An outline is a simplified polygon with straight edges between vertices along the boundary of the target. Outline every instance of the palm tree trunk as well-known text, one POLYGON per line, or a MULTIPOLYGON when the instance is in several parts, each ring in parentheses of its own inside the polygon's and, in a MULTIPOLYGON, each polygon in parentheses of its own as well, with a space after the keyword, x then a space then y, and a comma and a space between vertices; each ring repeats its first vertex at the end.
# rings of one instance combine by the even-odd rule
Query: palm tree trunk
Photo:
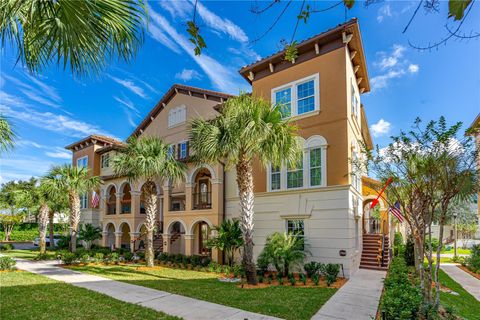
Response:
POLYGON ((237 180, 239 191, 241 214, 240 213, 241 220, 241 224, 244 240, 244 246, 242 262, 246 273, 247 283, 250 284, 256 284, 257 282, 255 266, 253 259, 253 229, 254 225, 253 221, 254 213, 254 194, 253 189, 254 187, 251 160, 247 159, 243 154, 241 158, 236 166, 237 180))
POLYGON ((40 254, 45 254, 46 252, 46 232, 48 220, 49 208, 47 204, 46 203, 42 203, 40 207, 38 218, 39 228, 39 240, 40 254))
POLYGON ((53 248, 55 244, 54 243, 54 212, 55 211, 51 210, 49 212, 49 232, 50 248, 53 248))
POLYGON ((146 250, 145 255, 146 263, 147 267, 154 267, 154 259, 153 236, 154 231, 157 209, 157 196, 156 192, 154 188, 148 184, 145 188, 146 195, 145 202, 145 209, 146 213, 145 226, 147 230, 146 239, 146 250))
POLYGON ((78 228, 80 220, 80 202, 79 195, 75 192, 71 192, 69 193, 70 215, 70 230, 71 234, 70 245, 70 251, 72 252, 76 252, 76 247, 78 228))

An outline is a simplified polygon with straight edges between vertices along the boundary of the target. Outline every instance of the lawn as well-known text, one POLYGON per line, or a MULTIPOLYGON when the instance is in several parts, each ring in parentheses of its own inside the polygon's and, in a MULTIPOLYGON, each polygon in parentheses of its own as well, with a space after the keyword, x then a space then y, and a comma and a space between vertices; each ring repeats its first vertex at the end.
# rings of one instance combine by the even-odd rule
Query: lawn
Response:
MULTIPOLYGON (((19 250, 13 249, 15 250, 1 251, 0 254, 2 254, 3 255, 21 259, 32 260, 39 254, 39 249, 33 250, 19 250)), ((57 257, 56 256, 56 252, 47 250, 46 253, 50 255, 53 258, 57 257)))
POLYGON ((46 319, 50 320, 61 319, 155 319, 174 320, 180 318, 169 316, 160 312, 140 306, 123 302, 95 292, 60 282, 38 275, 26 272, 18 271, 14 272, 0 272, 0 294, 1 298, 0 319, 39 319, 46 319))
POLYGON ((441 304, 445 306, 452 307, 457 315, 461 316, 464 320, 480 320, 480 302, 477 300, 444 272, 440 268, 439 273, 440 283, 453 291, 458 293, 459 295, 455 295, 445 292, 441 292, 440 296, 441 304))
MULTIPOLYGON (((469 255, 471 254, 471 250, 470 249, 458 248, 457 246, 457 254, 464 254, 469 255)), ((449 250, 446 250, 445 246, 440 253, 450 254, 454 254, 454 248, 450 246, 449 245, 449 250)))
POLYGON ((148 268, 137 266, 91 266, 76 266, 71 268, 75 270, 164 291, 238 308, 243 310, 290 319, 310 319, 319 309, 337 290, 332 288, 312 288, 292 287, 288 285, 254 289, 243 289, 232 283, 223 283, 218 281, 218 275, 213 273, 201 272, 163 267, 148 268))

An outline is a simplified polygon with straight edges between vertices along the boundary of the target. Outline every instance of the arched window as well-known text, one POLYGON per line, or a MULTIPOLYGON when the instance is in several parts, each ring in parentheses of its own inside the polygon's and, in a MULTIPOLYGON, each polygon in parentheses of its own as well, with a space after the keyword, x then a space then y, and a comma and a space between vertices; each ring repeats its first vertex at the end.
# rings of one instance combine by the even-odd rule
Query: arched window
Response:
POLYGON ((129 184, 127 182, 123 188, 122 193, 123 191, 123 194, 121 204, 121 212, 122 214, 126 214, 131 213, 131 188, 129 184))
POLYGON ((107 207, 107 215, 112 215, 116 214, 116 190, 115 186, 111 186, 108 192, 107 197, 107 203, 106 201, 107 207))

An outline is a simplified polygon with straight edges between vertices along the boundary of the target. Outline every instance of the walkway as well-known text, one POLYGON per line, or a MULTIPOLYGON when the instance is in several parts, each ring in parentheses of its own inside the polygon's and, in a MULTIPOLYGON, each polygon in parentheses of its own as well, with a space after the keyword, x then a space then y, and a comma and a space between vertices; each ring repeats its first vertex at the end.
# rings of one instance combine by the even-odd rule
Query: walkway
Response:
POLYGON ((383 289, 383 280, 386 275, 386 271, 380 271, 363 269, 359 269, 348 282, 335 293, 323 306, 312 319, 316 320, 343 319, 349 320, 353 319, 358 320, 369 320, 374 319, 376 315, 380 297, 383 289))
POLYGON ((471 275, 461 269, 455 264, 440 264, 440 268, 445 272, 455 281, 459 284, 468 292, 478 300, 480 301, 480 281, 471 275))
POLYGON ((17 259, 17 268, 41 275, 76 286, 84 288, 104 294, 125 302, 136 304, 172 315, 184 318, 185 320, 194 319, 235 319, 240 320, 247 319, 251 320, 270 319, 279 319, 274 317, 253 313, 230 307, 195 299, 148 288, 112 280, 105 278, 74 271, 55 266, 56 261, 30 261, 17 259))

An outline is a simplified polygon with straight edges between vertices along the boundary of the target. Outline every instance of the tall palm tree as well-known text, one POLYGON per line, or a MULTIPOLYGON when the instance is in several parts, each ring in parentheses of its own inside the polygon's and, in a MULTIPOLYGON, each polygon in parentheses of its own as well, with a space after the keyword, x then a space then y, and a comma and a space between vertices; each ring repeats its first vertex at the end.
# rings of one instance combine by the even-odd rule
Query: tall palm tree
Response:
POLYGON ((142 0, 107 0, 85 1, 57 0, 0 0, 0 39, 3 47, 8 40, 18 51, 18 59, 24 63, 31 72, 38 72, 51 63, 55 63, 65 68, 69 67, 74 74, 84 75, 92 72, 96 73, 104 68, 107 62, 116 57, 128 61, 134 57, 143 41, 143 26, 146 15, 145 7, 142 0))
POLYGON ((89 176, 87 168, 81 168, 68 165, 63 165, 54 167, 53 167, 43 179, 43 181, 48 189, 53 193, 58 192, 62 192, 68 194, 68 198, 70 213, 70 233, 71 231, 70 248, 71 252, 75 252, 76 250, 77 235, 80 218, 80 194, 92 191, 98 187, 100 183, 100 180, 98 176, 89 176))
POLYGON ((127 141, 127 146, 119 151, 118 155, 113 158, 113 168, 116 175, 121 176, 125 176, 131 182, 141 180, 145 181, 143 188, 146 214, 145 225, 147 231, 146 248, 146 261, 148 267, 153 266, 154 255, 153 246, 153 235, 156 217, 158 196, 155 187, 155 180, 163 180, 177 182, 183 178, 187 167, 182 163, 177 161, 169 155, 169 145, 163 142, 160 138, 154 137, 146 137, 141 139, 131 138, 127 141))
POLYGON ((0 113, 0 152, 8 150, 13 147, 15 138, 15 135, 10 124, 7 119, 2 115, 0 113))
POLYGON ((256 283, 255 265, 253 261, 253 231, 254 197, 253 164, 256 159, 265 167, 270 163, 278 166, 283 162, 296 163, 300 154, 300 149, 297 137, 297 128, 290 124, 288 120, 282 118, 280 107, 273 108, 269 102, 246 94, 242 94, 237 97, 229 99, 222 107, 221 114, 216 118, 211 120, 197 119, 193 120, 189 132, 191 148, 197 161, 209 163, 224 163, 226 168, 235 167, 239 192, 241 213, 241 225, 245 242, 242 262, 246 271, 247 281, 252 284, 256 283))

